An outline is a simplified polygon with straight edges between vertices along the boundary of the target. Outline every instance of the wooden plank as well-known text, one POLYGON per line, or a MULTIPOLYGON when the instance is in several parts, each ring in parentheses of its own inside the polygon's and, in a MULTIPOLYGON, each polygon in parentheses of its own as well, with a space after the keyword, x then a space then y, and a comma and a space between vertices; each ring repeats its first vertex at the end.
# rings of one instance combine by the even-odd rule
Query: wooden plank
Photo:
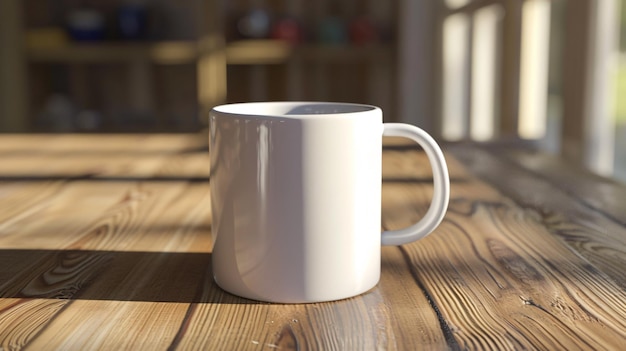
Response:
POLYGON ((330 303, 303 305, 280 305, 260 304, 223 293, 211 280, 205 281, 206 287, 201 301, 219 302, 219 304, 194 304, 189 307, 188 317, 172 346, 184 349, 207 349, 220 348, 224 343, 235 349, 262 348, 281 348, 305 350, 314 349, 351 349, 369 348, 400 349, 411 346, 420 349, 430 348, 439 349, 445 346, 443 336, 437 326, 435 316, 422 293, 417 295, 411 285, 405 287, 402 276, 408 273, 406 263, 396 248, 386 248, 383 263, 383 271, 388 272, 382 279, 379 286, 361 297, 330 303), (397 304, 391 305, 382 303, 384 294, 398 294, 397 304), (223 325, 232 325, 233 319, 246 322, 237 327, 223 329, 223 325), (421 338, 415 338, 412 330, 420 330, 421 338), (409 306, 424 306, 417 311, 411 310, 409 306))
POLYGON ((32 221, 33 225, 20 223, 17 237, 3 229, 1 244, 3 248, 20 246, 19 250, 3 250, 2 276, 10 277, 0 284, 0 295, 5 298, 22 299, 9 308, 0 312, 0 323, 22 324, 25 330, 8 328, 0 332, 0 341, 9 342, 29 328, 33 332, 22 336, 21 342, 26 343, 33 337, 32 347, 39 349, 44 345, 53 349, 80 348, 125 348, 137 345, 161 347, 167 344, 167 329, 174 336, 177 330, 176 319, 182 319, 207 269, 211 242, 207 222, 210 218, 208 212, 208 183, 186 186, 183 181, 177 185, 149 184, 132 190, 136 185, 118 184, 118 188, 126 187, 127 191, 116 192, 108 186, 109 199, 117 194, 121 199, 112 205, 101 197, 94 204, 94 186, 74 190, 64 189, 54 199, 48 214, 44 213, 45 221, 32 221), (62 307, 45 315, 41 313, 50 301, 63 301, 62 307), (88 224, 86 213, 78 209, 87 207, 87 213, 100 213, 101 217, 88 224), (68 213, 84 219, 75 221, 83 226, 77 229, 75 224, 67 226, 68 213), (42 306, 28 310, 23 305, 33 299, 39 299, 42 306), (73 340, 69 338, 80 329, 91 338, 73 340), (124 329, 130 338, 114 338, 124 329), (128 325, 130 315, 142 323, 128 325), (12 318, 17 311, 22 311, 19 319, 12 318), (164 336, 160 338, 150 338, 151 333, 164 336), (33 325, 23 325, 29 321, 38 323, 33 325), (26 261, 29 267, 18 267, 26 261), (49 213, 65 213, 57 217, 49 213), (169 323, 160 323, 164 317, 169 323), (91 205, 85 207, 85 199, 91 205))
MULTIPOLYGON (((494 189, 465 176, 453 159, 449 159, 453 175, 451 208, 442 225, 433 235, 418 243, 403 246, 417 276, 453 334, 455 342, 460 348, 527 349, 616 348, 624 337, 621 304, 612 294, 622 295, 625 279, 606 272, 617 270, 620 266, 614 255, 602 262, 586 261, 574 250, 563 243, 560 237, 551 235, 553 222, 544 223, 538 209, 522 207, 504 197, 494 189), (557 323, 558 328, 543 329, 542 323, 557 323)), ((511 185, 520 178, 511 174, 511 167, 490 165, 468 156, 477 154, 475 149, 461 148, 464 152, 461 158, 472 171, 478 170, 509 181, 511 185)), ((411 196, 420 196, 419 200, 395 200, 394 219, 406 225, 416 215, 406 208, 415 203, 428 203, 428 192, 414 191, 411 196)), ((408 189, 396 192, 406 198, 412 191, 408 189)), ((624 257, 624 249, 614 253, 624 257)), ((624 234, 624 227, 613 227, 624 234)), ((417 212, 425 211, 424 205, 417 212)), ((455 155, 461 153, 455 149, 455 155)))
POLYGON ((500 95, 501 102, 499 106, 500 124, 500 135, 507 137, 517 136, 518 129, 519 107, 520 78, 522 22, 522 11, 523 1, 505 1, 503 4, 505 16, 504 16, 501 40, 502 55, 502 59, 499 76, 501 80, 500 85, 501 92, 500 95))
POLYGON ((180 40, 182 41, 165 41, 151 44, 135 43, 114 43, 80 44, 75 43, 49 47, 27 46, 25 50, 25 56, 30 62, 51 63, 65 63, 78 64, 109 63, 133 61, 147 61, 157 64, 186 64, 193 63, 197 60, 199 53, 197 42, 180 40))
POLYGON ((499 157, 479 149, 466 150, 460 147, 453 150, 454 155, 461 160, 466 167, 524 208, 532 209, 542 219, 547 230, 553 235, 558 237, 615 281, 622 288, 626 287, 626 274, 622 268, 626 265, 626 233, 624 215, 620 210, 624 205, 623 197, 624 187, 616 183, 578 171, 572 167, 568 168, 548 157, 537 156, 533 157, 506 156, 499 157), (601 194, 609 194, 605 201, 601 194), (577 176, 570 176, 571 172, 576 172, 577 176))
POLYGON ((55 316, 51 324, 41 331, 33 341, 27 344, 27 348, 38 349, 66 350, 148 349, 157 350, 165 350, 176 331, 176 327, 184 316, 185 304, 158 304, 151 302, 106 301, 80 300, 74 300, 63 312, 55 316))
MULTIPOLYGON (((522 207, 489 186, 474 179, 463 178, 465 181, 453 182, 451 206, 442 226, 431 236, 420 242, 403 246, 417 275, 452 331, 460 348, 525 349, 618 348, 624 338, 623 305, 619 302, 624 292, 619 280, 604 271, 608 267, 621 267, 616 259, 610 264, 600 265, 584 259, 573 249, 564 244, 560 237, 552 234, 550 224, 543 221, 540 208, 522 207), (544 328, 545 323, 552 324, 551 328, 544 328)), ((516 177, 512 167, 489 167, 477 157, 469 157, 478 153, 473 148, 464 151, 454 150, 472 171, 483 170, 479 175, 494 174, 489 180, 497 183, 494 178, 508 179, 510 186, 523 176, 516 177)), ((427 202, 427 198, 410 203, 427 202)))
POLYGON ((200 139, 196 139, 193 135, 185 134, 158 134, 121 134, 117 135, 77 134, 0 134, 0 156, 11 155, 17 155, 25 153, 42 155, 47 156, 51 153, 65 152, 67 156, 89 153, 98 156, 104 153, 119 155, 125 153, 135 154, 144 153, 153 153, 172 154, 195 150, 203 146, 200 139))
POLYGON ((7 132, 24 132, 29 128, 27 99, 26 72, 22 41, 22 3, 18 0, 5 0, 0 2, 0 47, 4 48, 0 52, 0 131, 7 132))
POLYGON ((31 299, 11 298, 10 299, 4 298, 0 300, 0 347, 9 350, 17 350, 21 349, 34 337, 43 329, 45 325, 42 321, 50 320, 64 309, 70 300, 31 299))
POLYGON ((556 156, 529 151, 511 150, 496 153, 501 158, 509 159, 533 174, 543 179, 573 197, 584 206, 597 211, 617 222, 626 225, 626 189, 622 183, 614 179, 597 175, 579 165, 566 162, 556 156))
POLYGON ((442 35, 442 16, 440 12, 443 7, 439 2, 425 1, 399 1, 398 6, 398 21, 396 30, 398 31, 398 43, 397 59, 398 71, 403 73, 397 75, 396 88, 398 95, 396 102, 398 106, 397 111, 398 115, 397 120, 416 125, 435 135, 441 135, 440 116, 441 92, 441 68, 437 66, 442 59, 441 55, 442 35))
POLYGON ((406 283, 406 277, 409 273, 406 262, 397 248, 384 248, 383 268, 384 274, 378 287, 359 297, 335 302, 303 305, 289 305, 261 304, 227 295, 215 288, 213 281, 207 281, 204 300, 219 302, 218 304, 195 304, 190 306, 188 318, 172 346, 183 349, 218 349, 226 345, 233 349, 251 349, 280 348, 304 350, 329 349, 335 350, 350 349, 441 349, 446 347, 445 339, 438 325, 437 319, 424 295, 417 293, 413 282, 406 283), (388 294, 398 297, 394 304, 384 303, 388 294), (421 306, 417 311, 411 306, 421 306))
POLYGON ((449 326, 461 349, 474 348, 503 349, 616 349, 623 342, 625 326, 622 316, 626 313, 621 302, 625 295, 620 286, 564 245, 559 239, 545 234, 542 224, 513 204, 497 201, 497 197, 486 202, 457 201, 437 235, 427 238, 425 243, 405 246, 412 265, 449 326), (518 235, 522 230, 527 232, 526 238, 518 235))
POLYGON ((388 310, 386 318, 390 319, 392 329, 388 333, 392 334, 395 348, 411 350, 445 349, 450 341, 448 332, 442 328, 440 317, 434 308, 431 301, 419 281, 405 281, 407 277, 413 276, 415 280, 413 267, 409 265, 401 249, 397 247, 382 247, 382 265, 381 280, 378 287, 382 296, 393 296, 394 302, 385 306, 388 310), (419 331, 420 338, 415 338, 414 331, 419 331), (419 294, 416 289, 420 290, 419 294))
MULTIPOLYGON (((93 166, 89 158, 104 159, 101 176, 82 180, 0 180, 0 222, 0 347, 7 349, 302 349, 619 349, 626 339, 626 276, 623 272, 626 240, 620 197, 625 188, 615 183, 610 186, 616 197, 601 203, 602 195, 594 195, 591 188, 608 186, 597 179, 533 154, 453 144, 446 153, 452 180, 451 206, 441 226, 432 235, 416 243, 382 249, 382 279, 375 288, 358 297, 335 302, 299 305, 257 303, 225 293, 213 283, 211 265, 210 211, 208 182, 194 178, 208 176, 207 152, 191 148, 199 140, 160 135, 144 138, 128 136, 56 137, 38 137, 48 148, 38 150, 16 136, 14 149, 0 144, 1 164, 35 174, 55 171, 75 174, 93 166), (578 173, 580 177, 558 176, 578 173), (20 164, 19 157, 31 160, 20 164), (42 165, 39 170, 29 163, 42 165)), ((432 175, 423 151, 395 138, 392 146, 384 150, 382 221, 383 229, 397 229, 413 223, 425 213, 432 195, 432 175)))
POLYGON ((565 38, 563 52, 563 114, 561 142, 562 155, 572 161, 582 164, 598 173, 608 175, 612 173, 614 158, 614 123, 611 108, 613 83, 612 78, 615 73, 616 56, 618 51, 616 38, 619 17, 615 15, 617 4, 612 0, 603 1, 584 0, 567 3, 565 15, 565 38))
POLYGON ((76 185, 59 189, 42 196, 42 205, 31 209, 27 207, 30 201, 23 203, 13 202, 16 208, 29 209, 0 221, 1 245, 5 248, 25 249, 72 250, 124 250, 128 247, 140 251, 159 251, 174 252, 182 250, 189 251, 209 250, 211 242, 208 238, 210 213, 208 183, 186 184, 182 182, 145 182, 139 185, 134 181, 115 181, 111 183, 94 181, 87 181, 76 185), (204 239, 197 243, 196 235, 201 235, 204 239), (179 245, 194 243, 194 248, 179 245), (70 213, 73 219, 67 220, 70 213), (46 218, 40 222, 38 218, 46 218))

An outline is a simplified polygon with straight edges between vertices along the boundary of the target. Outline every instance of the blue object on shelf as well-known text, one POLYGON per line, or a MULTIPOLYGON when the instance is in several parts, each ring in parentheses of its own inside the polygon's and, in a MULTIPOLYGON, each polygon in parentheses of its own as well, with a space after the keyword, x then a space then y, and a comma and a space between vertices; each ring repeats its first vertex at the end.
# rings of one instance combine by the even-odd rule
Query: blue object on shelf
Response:
POLYGON ((135 4, 128 4, 130 5, 125 5, 119 8, 117 12, 117 28, 121 39, 136 40, 145 38, 146 32, 146 27, 147 19, 146 10, 143 6, 135 4))
POLYGON ((89 9, 81 9, 79 10, 75 10, 70 13, 67 19, 67 30, 69 35, 73 40, 80 41, 100 41, 104 39, 105 35, 105 18, 100 12, 89 9))

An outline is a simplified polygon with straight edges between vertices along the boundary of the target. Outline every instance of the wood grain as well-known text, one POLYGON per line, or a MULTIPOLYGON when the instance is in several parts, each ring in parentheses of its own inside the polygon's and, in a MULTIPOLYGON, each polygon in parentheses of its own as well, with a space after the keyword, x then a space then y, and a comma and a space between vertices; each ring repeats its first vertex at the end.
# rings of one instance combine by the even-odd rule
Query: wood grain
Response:
MULTIPOLYGON (((214 285, 211 267, 209 160, 201 139, 187 135, 33 136, 0 136, 0 350, 100 350, 125 349, 176 350, 218 349, 241 350, 423 350, 620 349, 626 340, 626 243, 624 186, 578 171, 538 153, 452 144, 446 151, 452 182, 451 206, 441 226, 425 240, 403 246, 382 248, 382 273, 379 285, 361 296, 331 303, 288 305, 259 303, 227 294, 214 285)), ((425 154, 403 141, 390 140, 383 156, 383 229, 395 229, 410 225, 426 212, 432 193, 432 177, 425 154)))
POLYGON ((503 192, 523 207, 536 209, 550 233, 559 237, 575 250, 605 273, 614 279, 616 283, 626 289, 626 272, 621 268, 626 266, 626 237, 624 229, 626 225, 625 212, 620 212, 620 208, 624 208, 626 196, 625 187, 619 183, 593 175, 545 155, 536 155, 532 160, 529 153, 499 151, 492 154, 477 148, 470 153, 460 148, 454 150, 455 156, 461 159, 478 175, 503 192), (503 163, 511 172, 505 176, 488 171, 493 167, 503 163), (564 175, 559 176, 557 172, 559 166, 564 175), (523 189, 535 189, 531 193, 523 189), (572 175, 579 174, 579 178, 572 175))

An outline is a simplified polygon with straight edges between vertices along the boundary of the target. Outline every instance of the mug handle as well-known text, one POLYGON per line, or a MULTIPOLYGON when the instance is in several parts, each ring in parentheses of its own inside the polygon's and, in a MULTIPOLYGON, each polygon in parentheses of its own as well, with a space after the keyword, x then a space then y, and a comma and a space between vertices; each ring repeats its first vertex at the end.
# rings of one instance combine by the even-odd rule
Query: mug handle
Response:
POLYGON ((383 136, 392 136, 403 137, 411 139, 418 143, 425 151, 432 168, 434 186, 433 199, 427 212, 421 220, 409 227, 397 230, 384 231, 382 234, 382 245, 400 245, 415 241, 423 238, 432 232, 442 221, 448 207, 450 192, 450 185, 448 169, 446 163, 443 153, 433 138, 427 133, 421 129, 412 125, 400 123, 384 123, 383 136))

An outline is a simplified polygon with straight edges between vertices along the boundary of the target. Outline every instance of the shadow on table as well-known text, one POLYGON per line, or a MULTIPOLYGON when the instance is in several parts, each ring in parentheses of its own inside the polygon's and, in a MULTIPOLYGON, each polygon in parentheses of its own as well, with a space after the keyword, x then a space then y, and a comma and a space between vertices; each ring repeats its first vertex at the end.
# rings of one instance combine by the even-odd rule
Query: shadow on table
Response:
POLYGON ((28 250, 6 249, 0 251, 0 298, 38 298, 84 300, 136 301, 157 302, 253 304, 258 302, 230 295, 221 289, 213 282, 210 253, 143 252, 64 250, 28 250))

